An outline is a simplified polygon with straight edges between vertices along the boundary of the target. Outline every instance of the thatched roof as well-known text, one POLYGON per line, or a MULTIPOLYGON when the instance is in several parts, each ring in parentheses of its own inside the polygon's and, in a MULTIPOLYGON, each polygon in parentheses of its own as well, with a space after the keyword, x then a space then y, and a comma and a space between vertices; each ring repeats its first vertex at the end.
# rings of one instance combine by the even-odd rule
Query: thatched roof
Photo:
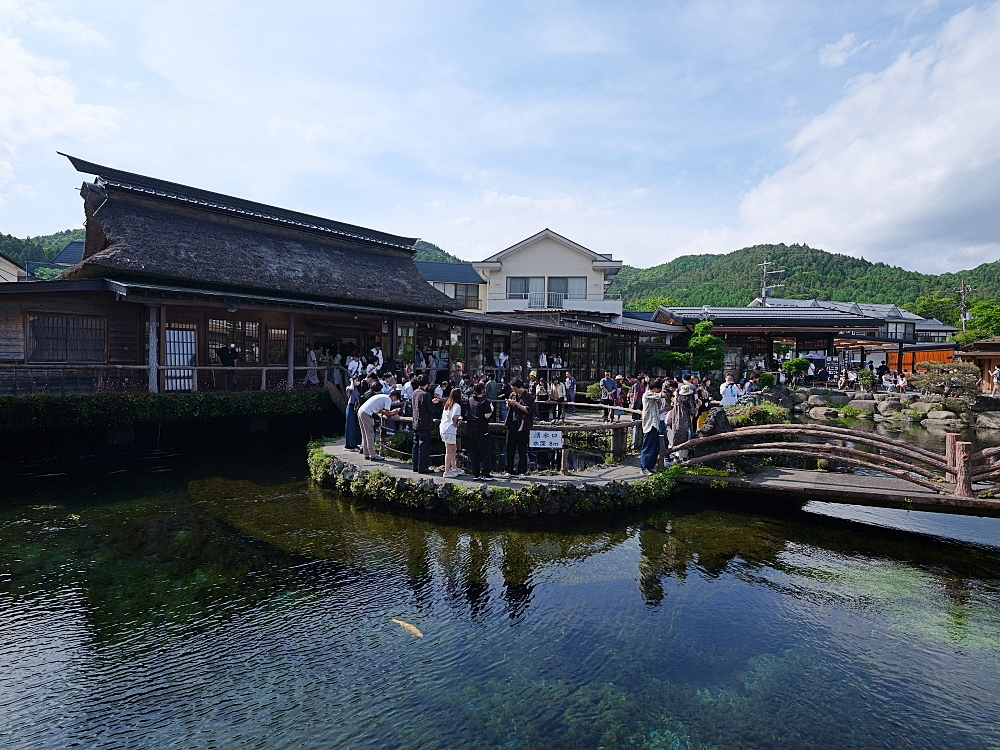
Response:
POLYGON ((87 237, 83 260, 63 274, 63 278, 84 278, 110 275, 239 290, 255 290, 328 300, 428 310, 456 310, 457 302, 435 290, 419 273, 412 260, 414 239, 401 237, 114 170, 71 158, 77 169, 98 175, 95 183, 85 182, 81 190, 87 219, 87 237))

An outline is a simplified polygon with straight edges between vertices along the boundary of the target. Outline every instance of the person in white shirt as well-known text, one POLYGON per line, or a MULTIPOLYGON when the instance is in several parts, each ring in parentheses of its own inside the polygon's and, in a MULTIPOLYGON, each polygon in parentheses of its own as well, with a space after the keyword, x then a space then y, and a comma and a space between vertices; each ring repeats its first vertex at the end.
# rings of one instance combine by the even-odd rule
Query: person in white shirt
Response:
POLYGON ((382 370, 384 363, 384 359, 380 345, 377 342, 370 351, 370 354, 377 371, 379 372, 382 370))
POLYGON ((548 367, 547 355, 545 351, 542 351, 538 357, 538 367, 541 369, 548 367))
POLYGON ((347 367, 350 377, 355 378, 359 378, 362 376, 363 366, 360 360, 360 357, 356 355, 351 355, 349 359, 347 367))
POLYGON ((462 415, 461 392, 459 388, 452 388, 444 405, 439 427, 440 436, 445 446, 444 478, 454 478, 464 473, 457 466, 457 443, 458 425, 462 415))
POLYGON ((358 408, 358 414, 362 435, 362 447, 365 458, 372 460, 383 460, 375 452, 374 418, 376 414, 383 419, 399 414, 399 408, 393 408, 392 400, 388 394, 377 394, 372 396, 358 408))
POLYGON ((991 395, 996 395, 997 391, 1000 390, 1000 365, 994 366, 991 376, 991 395))
POLYGON ((739 399, 744 393, 743 389, 735 381, 732 373, 726 373, 725 384, 720 388, 721 402, 722 407, 736 405, 739 399))

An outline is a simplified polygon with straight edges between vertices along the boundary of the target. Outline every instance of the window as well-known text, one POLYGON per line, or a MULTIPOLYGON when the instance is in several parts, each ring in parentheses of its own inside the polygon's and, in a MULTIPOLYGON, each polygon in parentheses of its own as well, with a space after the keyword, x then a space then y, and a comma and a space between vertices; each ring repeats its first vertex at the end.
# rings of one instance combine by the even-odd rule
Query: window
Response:
POLYGON ((106 361, 106 322, 104 318, 83 316, 51 315, 28 315, 26 358, 31 362, 50 362, 93 363, 106 361))
POLYGON ((915 323, 886 323, 882 329, 883 336, 891 339, 906 340, 911 341, 915 339, 915 323))
POLYGON ((269 365, 278 365, 287 364, 287 337, 288 333, 286 329, 268 328, 268 334, 267 361, 269 365))
MULTIPOLYGON (((177 323, 168 323, 165 333, 165 343, 166 357, 165 366, 197 366, 196 328, 195 324, 177 323)), ((194 371, 186 369, 166 369, 164 373, 164 391, 188 391, 193 390, 194 382, 194 371)))
POLYGON ((208 324, 208 349, 210 360, 214 362, 219 349, 227 346, 231 342, 235 343, 238 351, 244 362, 250 364, 260 363, 260 324, 255 322, 209 319, 208 324))
POLYGON ((526 300, 529 307, 545 307, 545 295, 544 291, 545 283, 545 277, 507 277, 507 299, 520 300, 526 300))
POLYGON ((549 277, 547 284, 548 299, 547 306, 551 308, 562 308, 564 299, 587 299, 587 277, 549 277))
POLYGON ((433 282, 434 288, 459 302, 463 308, 475 309, 479 309, 479 285, 475 284, 459 284, 439 282, 433 282))

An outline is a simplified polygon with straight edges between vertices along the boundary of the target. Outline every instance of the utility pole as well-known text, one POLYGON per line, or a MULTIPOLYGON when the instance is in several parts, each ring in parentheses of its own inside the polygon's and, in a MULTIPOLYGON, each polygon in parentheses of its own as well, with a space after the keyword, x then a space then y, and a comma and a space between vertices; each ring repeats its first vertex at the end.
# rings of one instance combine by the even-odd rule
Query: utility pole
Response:
POLYGON ((766 260, 757 266, 762 269, 762 279, 761 296, 762 306, 766 306, 766 299, 774 289, 781 288, 785 284, 768 284, 769 277, 784 273, 785 269, 777 270, 771 270, 770 266, 777 265, 773 262, 766 260))
POLYGON ((960 318, 963 332, 966 332, 967 316, 967 294, 972 292, 972 288, 966 285, 963 277, 961 280, 961 284, 960 288, 956 290, 960 293, 960 318))

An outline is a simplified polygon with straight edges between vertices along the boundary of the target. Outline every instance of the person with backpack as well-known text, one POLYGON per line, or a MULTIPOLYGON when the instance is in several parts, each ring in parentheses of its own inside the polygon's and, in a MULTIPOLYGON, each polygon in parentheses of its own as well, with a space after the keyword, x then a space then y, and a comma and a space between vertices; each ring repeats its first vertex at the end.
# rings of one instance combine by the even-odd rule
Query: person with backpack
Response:
MULTIPOLYGON (((468 416, 467 423, 468 451, 470 467, 474 481, 490 481, 492 470, 492 443, 489 431, 489 422, 495 410, 494 405, 487 395, 486 388, 482 383, 477 383, 473 388, 473 392, 469 399, 467 408, 468 416)), ((495 383, 492 379, 488 382, 495 383)))
POLYGON ((437 401, 428 390, 429 383, 426 374, 419 374, 414 379, 414 387, 412 399, 413 427, 412 471, 423 475, 429 472, 430 447, 431 433, 435 423, 434 408, 437 401))

